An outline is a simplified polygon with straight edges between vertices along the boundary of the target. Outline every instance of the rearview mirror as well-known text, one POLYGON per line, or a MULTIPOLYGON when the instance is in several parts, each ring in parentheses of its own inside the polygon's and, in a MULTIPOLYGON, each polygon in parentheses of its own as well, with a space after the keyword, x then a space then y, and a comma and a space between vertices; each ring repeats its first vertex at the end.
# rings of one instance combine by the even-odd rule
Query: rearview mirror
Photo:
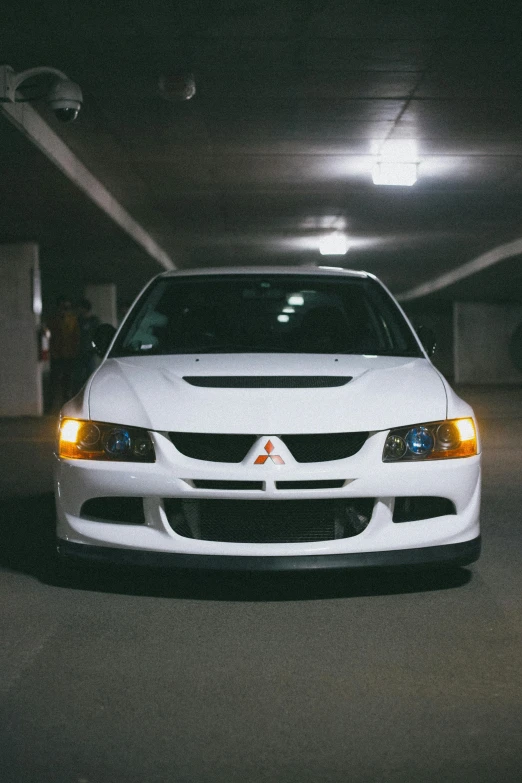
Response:
POLYGON ((425 326, 419 325, 416 330, 421 343, 430 358, 435 352, 437 344, 436 336, 432 329, 425 326))
POLYGON ((97 355, 104 356, 116 332, 116 330, 114 326, 110 324, 101 324, 96 329, 93 336, 92 344, 97 355))

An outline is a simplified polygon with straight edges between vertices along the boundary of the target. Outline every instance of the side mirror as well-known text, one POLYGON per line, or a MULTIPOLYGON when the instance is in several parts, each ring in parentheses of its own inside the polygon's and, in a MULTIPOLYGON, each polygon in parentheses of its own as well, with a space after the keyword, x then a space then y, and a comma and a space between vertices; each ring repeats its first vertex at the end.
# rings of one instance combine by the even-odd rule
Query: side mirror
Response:
POLYGON ((92 344, 97 355, 104 356, 116 332, 115 327, 110 324, 101 324, 96 329, 93 336, 92 344))
POLYGON ((421 343, 430 358, 435 352, 437 344, 436 336, 432 329, 425 326, 419 325, 416 330, 421 343))

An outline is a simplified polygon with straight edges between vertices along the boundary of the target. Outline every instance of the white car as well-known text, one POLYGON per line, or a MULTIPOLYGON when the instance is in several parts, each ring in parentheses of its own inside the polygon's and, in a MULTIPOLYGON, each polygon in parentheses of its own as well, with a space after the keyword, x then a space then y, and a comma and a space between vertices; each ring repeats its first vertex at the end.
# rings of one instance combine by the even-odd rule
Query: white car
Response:
POLYGON ((114 337, 110 327, 101 327, 96 346, 107 355, 82 391, 62 409, 55 470, 58 550, 64 557, 125 563, 229 569, 273 570, 471 563, 479 557, 480 447, 473 411, 451 388, 435 367, 399 305, 374 275, 341 269, 300 267, 193 270, 165 273, 153 279, 139 297, 114 337))

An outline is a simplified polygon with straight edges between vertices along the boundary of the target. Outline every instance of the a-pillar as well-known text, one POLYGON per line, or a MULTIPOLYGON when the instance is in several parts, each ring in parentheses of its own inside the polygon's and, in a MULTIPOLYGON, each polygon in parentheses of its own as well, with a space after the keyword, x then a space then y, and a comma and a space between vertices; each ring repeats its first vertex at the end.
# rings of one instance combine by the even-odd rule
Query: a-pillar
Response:
POLYGON ((427 327, 433 331, 436 339, 436 347, 435 352, 431 359, 433 363, 449 381, 453 381, 454 369, 453 345, 452 302, 443 300, 430 301, 425 298, 420 301, 408 302, 402 306, 416 330, 420 326, 427 327))
POLYGON ((506 303, 502 304, 494 304, 479 302, 455 302, 453 316, 454 333, 454 374, 455 382, 461 384, 515 384, 522 383, 522 367, 517 366, 519 362, 520 347, 514 343, 521 337, 522 305, 506 303))
POLYGON ((85 297, 91 302, 93 315, 99 316, 101 323, 108 323, 117 326, 117 305, 116 284, 92 284, 85 287, 85 297))
POLYGON ((42 364, 39 353, 38 338, 42 305, 41 298, 38 244, 32 243, 0 245, 0 416, 40 416, 43 412, 42 377, 42 364))

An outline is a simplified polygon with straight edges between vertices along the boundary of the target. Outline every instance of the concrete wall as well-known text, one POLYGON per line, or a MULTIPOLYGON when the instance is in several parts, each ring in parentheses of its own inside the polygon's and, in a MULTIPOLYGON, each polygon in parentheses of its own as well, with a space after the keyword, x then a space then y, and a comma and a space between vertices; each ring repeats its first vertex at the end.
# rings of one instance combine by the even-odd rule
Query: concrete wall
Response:
POLYGON ((38 257, 38 246, 33 243, 0 245, 0 416, 42 415, 43 410, 42 387, 42 367, 39 360, 37 333, 40 321, 41 307, 39 262, 38 257))
POLYGON ((455 382, 470 384, 513 384, 522 383, 522 372, 517 369, 510 355, 509 346, 511 338, 516 328, 522 321, 522 306, 514 304, 491 304, 471 302, 454 303, 454 317, 453 321, 454 335, 455 382))

